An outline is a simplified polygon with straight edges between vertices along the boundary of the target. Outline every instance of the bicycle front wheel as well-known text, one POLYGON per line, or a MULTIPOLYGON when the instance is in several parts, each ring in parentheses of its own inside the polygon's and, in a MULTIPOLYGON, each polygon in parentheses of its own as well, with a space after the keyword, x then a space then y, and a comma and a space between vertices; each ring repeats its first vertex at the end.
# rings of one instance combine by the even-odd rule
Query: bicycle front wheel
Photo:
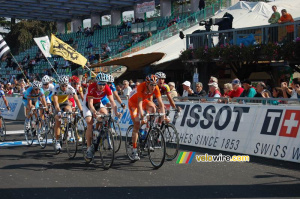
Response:
POLYGON ((101 132, 101 137, 99 146, 99 150, 102 163, 104 169, 108 169, 113 165, 114 159, 115 150, 114 149, 114 139, 112 135, 112 132, 108 129, 101 132))
POLYGON ((119 123, 115 122, 113 122, 113 129, 112 127, 113 132, 112 132, 114 139, 115 148, 115 152, 116 154, 119 150, 121 146, 122 138, 121 129, 119 125, 119 123))
POLYGON ((5 141, 6 137, 6 127, 5 122, 2 116, 0 118, 1 122, 0 131, 0 141, 3 142, 5 141))
POLYGON ((125 143, 125 148, 127 156, 128 156, 131 161, 135 161, 134 160, 132 156, 133 149, 132 138, 133 125, 130 125, 127 130, 126 134, 125 143))
POLYGON ((37 135, 38 141, 42 149, 44 149, 47 145, 47 134, 49 130, 46 124, 45 125, 45 121, 40 121, 40 124, 37 125, 37 135))
POLYGON ((148 150, 149 159, 154 168, 156 169, 160 168, 163 164, 165 159, 166 150, 165 146, 165 142, 164 137, 162 133, 158 128, 154 127, 155 128, 152 128, 148 135, 146 143, 148 150))
POLYGON ((175 159, 178 153, 179 147, 179 138, 178 133, 174 125, 169 123, 167 124, 166 125, 163 134, 164 134, 164 138, 166 143, 166 160, 170 160, 168 161, 175 159))
POLYGON ((29 121, 30 123, 29 128, 26 127, 26 121, 24 124, 24 130, 25 138, 29 147, 30 146, 33 144, 34 135, 33 134, 33 130, 35 129, 31 128, 31 120, 29 121))
POLYGON ((69 159, 71 159, 75 158, 77 152, 78 144, 78 137, 76 129, 74 124, 69 124, 69 126, 66 131, 65 134, 66 139, 65 140, 67 152, 69 159))

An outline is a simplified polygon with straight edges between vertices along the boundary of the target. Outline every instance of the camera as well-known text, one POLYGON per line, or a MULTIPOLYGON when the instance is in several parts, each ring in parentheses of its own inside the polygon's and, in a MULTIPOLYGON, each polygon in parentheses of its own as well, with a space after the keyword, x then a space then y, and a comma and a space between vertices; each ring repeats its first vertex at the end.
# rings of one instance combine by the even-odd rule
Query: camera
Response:
POLYGON ((207 21, 200 21, 199 25, 201 26, 205 26, 206 31, 211 31, 211 26, 214 25, 218 25, 219 27, 218 29, 219 31, 222 30, 232 29, 232 25, 234 17, 229 13, 226 12, 223 16, 222 18, 211 18, 207 21))
POLYGON ((214 25, 218 25, 225 19, 223 18, 211 18, 207 21, 203 21, 205 20, 200 21, 199 26, 205 26, 206 31, 210 32, 209 31, 211 30, 211 26, 214 25))

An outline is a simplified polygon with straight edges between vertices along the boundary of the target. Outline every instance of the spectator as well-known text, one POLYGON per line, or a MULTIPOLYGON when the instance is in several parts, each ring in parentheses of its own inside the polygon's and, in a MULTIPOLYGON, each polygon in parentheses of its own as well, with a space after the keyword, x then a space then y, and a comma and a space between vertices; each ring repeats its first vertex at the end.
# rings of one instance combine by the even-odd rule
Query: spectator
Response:
MULTIPOLYGON (((208 97, 209 97, 213 98, 212 97, 216 98, 217 97, 221 97, 221 94, 219 90, 218 89, 218 84, 215 82, 211 82, 207 85, 209 85, 209 92, 208 97)), ((207 101, 213 101, 217 102, 219 100, 217 99, 207 99, 207 101)))
POLYGON ((93 63, 95 59, 95 56, 93 55, 89 52, 89 54, 87 58, 89 60, 90 64, 94 64, 93 63))
MULTIPOLYGON (((277 6, 273 5, 272 7, 273 13, 271 16, 268 21, 271 25, 276 24, 277 24, 279 19, 280 19, 280 14, 277 10, 277 6)), ((278 27, 271 27, 270 30, 270 41, 273 42, 277 42, 278 40, 278 27)))
POLYGON ((205 9, 205 0, 200 0, 199 3, 199 5, 198 6, 200 11, 205 9))
POLYGON ((24 65, 29 61, 30 57, 30 55, 28 53, 27 56, 24 57, 21 63, 23 65, 24 65))
POLYGON ((131 87, 129 86, 129 82, 126 80, 124 80, 123 83, 123 96, 127 98, 128 100, 131 91, 132 91, 131 87))
POLYGON ((78 48, 78 41, 75 41, 75 42, 73 46, 73 47, 76 51, 78 48))
MULTIPOLYGON (((274 98, 284 98, 283 96, 283 92, 282 88, 278 87, 274 87, 272 90, 273 99, 274 98)), ((281 104, 285 104, 287 102, 279 100, 274 100, 269 102, 272 104, 275 105, 281 104)))
POLYGON ((70 65, 68 60, 65 60, 65 65, 61 68, 66 69, 70 67, 70 65))
POLYGON ((270 91, 267 90, 267 85, 266 87, 265 83, 261 82, 259 82, 256 87, 257 93, 254 97, 258 97, 269 98, 272 96, 270 92, 270 91))
POLYGON ((224 88, 224 93, 223 97, 228 97, 231 93, 233 90, 232 84, 230 83, 226 83, 225 85, 224 83, 224 87, 223 90, 224 88))
POLYGON ((229 95, 230 98, 239 97, 240 97, 240 96, 244 90, 241 86, 241 84, 240 80, 236 78, 236 79, 233 80, 232 83, 233 90, 232 91, 229 95))
POLYGON ((130 21, 127 21, 127 30, 130 31, 132 24, 130 21))
POLYGON ((249 80, 244 80, 242 83, 244 89, 240 96, 241 97, 246 97, 253 98, 256 94, 256 92, 254 88, 252 88, 251 83, 251 81, 249 80))
POLYGON ((82 33, 82 29, 80 25, 78 28, 77 34, 78 33, 82 33))
MULTIPOLYGON (((292 14, 287 13, 286 9, 282 9, 281 11, 282 15, 278 21, 279 24, 290 23, 290 22, 294 22, 294 20, 292 16, 290 15, 292 14)), ((293 41, 294 35, 294 25, 288 25, 286 26, 287 36, 287 41, 289 42, 293 41)))
POLYGON ((182 97, 194 96, 193 95, 194 93, 192 89, 190 88, 191 84, 189 81, 186 81, 182 83, 183 87, 183 92, 182 97))
POLYGON ((93 46, 92 42, 90 41, 89 40, 88 45, 86 48, 87 49, 94 47, 93 46))
POLYGON ((106 59, 110 57, 111 49, 108 45, 109 44, 105 44, 104 47, 104 52, 101 54, 103 59, 106 59))
POLYGON ((119 96, 122 96, 123 95, 122 86, 119 84, 116 85, 116 89, 117 91, 119 96))
POLYGON ((175 83, 173 82, 169 82, 168 85, 170 89, 170 93, 172 100, 174 97, 178 97, 178 94, 175 88, 175 83))
POLYGON ((196 85, 196 89, 194 93, 194 96, 197 97, 204 97, 208 94, 204 91, 206 90, 203 90, 203 84, 201 82, 197 82, 196 85))
POLYGON ((290 99, 298 99, 300 93, 298 93, 300 82, 300 78, 295 78, 292 80, 291 87, 293 89, 289 89, 286 82, 282 82, 281 87, 283 91, 283 94, 284 98, 288 98, 288 95, 290 95, 290 99))

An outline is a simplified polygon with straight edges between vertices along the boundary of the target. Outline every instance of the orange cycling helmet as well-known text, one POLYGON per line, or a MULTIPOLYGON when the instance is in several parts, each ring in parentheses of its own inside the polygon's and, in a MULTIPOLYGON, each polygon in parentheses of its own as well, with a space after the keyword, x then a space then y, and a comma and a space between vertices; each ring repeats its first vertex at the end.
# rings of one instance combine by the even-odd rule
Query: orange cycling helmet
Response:
POLYGON ((80 79, 76 76, 75 75, 71 77, 71 82, 79 83, 80 81, 80 79))
POLYGON ((156 75, 151 74, 147 76, 146 77, 145 81, 148 83, 153 83, 157 84, 158 83, 158 79, 156 75))

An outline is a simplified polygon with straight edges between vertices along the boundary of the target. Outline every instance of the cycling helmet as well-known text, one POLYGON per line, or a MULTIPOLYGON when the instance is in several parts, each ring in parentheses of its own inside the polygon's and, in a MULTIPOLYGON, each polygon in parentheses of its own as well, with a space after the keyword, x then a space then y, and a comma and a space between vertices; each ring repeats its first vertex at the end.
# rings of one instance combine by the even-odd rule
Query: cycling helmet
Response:
POLYGON ((61 76, 60 76, 58 80, 58 82, 60 85, 63 84, 68 84, 69 82, 69 77, 65 75, 61 76))
POLYGON ((108 82, 108 75, 105 74, 101 72, 96 76, 96 81, 99 82, 108 82))
POLYGON ((42 83, 45 84, 49 83, 50 81, 50 77, 47 75, 45 75, 42 79, 42 83))
POLYGON ((113 83, 114 81, 114 77, 112 75, 108 75, 108 82, 113 83))
POLYGON ((38 81, 33 81, 32 83, 32 87, 35 88, 41 88, 42 87, 42 83, 38 81))
POLYGON ((147 76, 146 77, 145 81, 148 83, 153 83, 157 84, 158 83, 158 79, 156 75, 151 74, 147 76))
POLYGON ((166 74, 162 72, 158 72, 154 74, 156 75, 158 79, 166 79, 166 74))
POLYGON ((71 77, 70 81, 73 82, 79 83, 80 81, 80 79, 76 76, 75 75, 71 77))

